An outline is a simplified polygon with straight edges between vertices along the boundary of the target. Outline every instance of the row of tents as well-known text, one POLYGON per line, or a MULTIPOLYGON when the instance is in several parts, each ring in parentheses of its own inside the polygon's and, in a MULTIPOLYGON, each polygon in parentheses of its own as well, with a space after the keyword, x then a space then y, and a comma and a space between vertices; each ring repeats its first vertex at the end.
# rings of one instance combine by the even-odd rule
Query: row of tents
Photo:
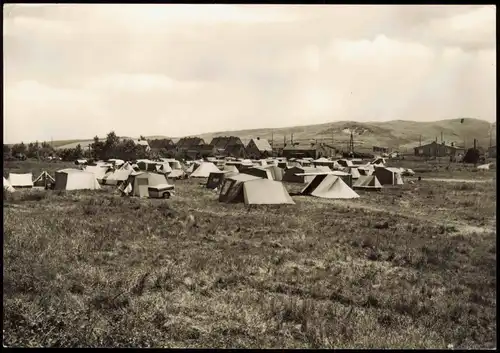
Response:
POLYGON ((119 164, 100 162, 93 166, 85 166, 80 169, 64 169, 56 172, 54 179, 45 171, 32 182, 32 173, 22 174, 10 174, 8 180, 4 178, 4 190, 12 191, 19 187, 47 186, 49 184, 56 190, 101 189, 100 184, 116 186, 125 195, 144 197, 163 197, 173 195, 175 187, 167 181, 174 170, 180 171, 176 175, 188 176, 192 178, 207 178, 206 187, 213 189, 220 188, 219 201, 228 202, 242 200, 247 204, 262 203, 290 203, 291 198, 281 181, 307 184, 300 194, 328 198, 355 198, 360 196, 352 189, 380 190, 385 185, 402 185, 401 169, 374 166, 361 173, 356 167, 344 168, 345 171, 334 170, 326 166, 306 167, 298 166, 283 168, 279 167, 277 161, 261 161, 257 163, 253 161, 227 161, 223 164, 217 161, 218 167, 214 162, 198 161, 192 163, 185 171, 179 161, 156 161, 142 160, 132 164, 127 162, 119 164))

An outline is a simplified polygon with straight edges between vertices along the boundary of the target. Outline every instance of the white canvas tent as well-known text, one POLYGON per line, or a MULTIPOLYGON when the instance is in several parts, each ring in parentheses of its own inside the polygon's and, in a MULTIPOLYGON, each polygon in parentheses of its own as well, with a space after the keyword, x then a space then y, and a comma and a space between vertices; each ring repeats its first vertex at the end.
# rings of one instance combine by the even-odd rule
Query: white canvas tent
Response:
POLYGON ((226 178, 220 192, 219 201, 223 202, 232 203, 243 202, 248 205, 263 204, 295 204, 295 203, 284 186, 281 182, 261 178, 245 174, 239 174, 237 175, 226 178))
POLYGON ((128 168, 123 169, 119 169, 105 175, 102 180, 103 184, 108 185, 118 185, 126 181, 131 173, 134 172, 132 168, 129 165, 128 168))
POLYGON ((383 188, 379 181, 375 175, 371 175, 369 176, 362 176, 357 180, 356 181, 353 186, 354 189, 377 190, 381 190, 383 188))
POLYGON ((33 186, 33 177, 32 173, 17 174, 15 173, 9 173, 8 181, 12 187, 17 188, 32 188, 33 186))
POLYGON ((151 190, 151 192, 156 192, 162 189, 173 189, 175 186, 168 184, 168 182, 165 175, 156 173, 148 172, 141 172, 137 173, 133 172, 135 173, 130 174, 127 180, 120 188, 120 189, 125 195, 143 197, 148 197, 150 196, 150 189, 154 188, 156 190, 151 190))
POLYGON ((86 189, 93 190, 99 189, 101 188, 98 182, 93 173, 84 171, 77 169, 65 169, 55 172, 55 190, 82 190, 86 189))
POLYGON ((9 182, 4 176, 3 178, 3 187, 5 191, 10 192, 15 192, 15 190, 9 182))
POLYGON ((98 165, 96 166, 87 166, 83 169, 84 171, 93 173, 98 181, 101 182, 104 178, 106 174, 110 169, 108 166, 98 165))
POLYGON ((210 162, 204 162, 189 176, 192 178, 208 178, 211 172, 220 172, 220 169, 214 164, 210 162))
POLYGON ((352 175, 352 179, 358 179, 360 177, 360 173, 358 169, 359 168, 354 167, 350 167, 352 168, 349 168, 349 175, 350 173, 352 175))
POLYGON ((353 190, 339 177, 332 174, 321 174, 316 176, 301 192, 302 195, 311 195, 316 197, 332 199, 348 199, 359 198, 359 195, 353 190))

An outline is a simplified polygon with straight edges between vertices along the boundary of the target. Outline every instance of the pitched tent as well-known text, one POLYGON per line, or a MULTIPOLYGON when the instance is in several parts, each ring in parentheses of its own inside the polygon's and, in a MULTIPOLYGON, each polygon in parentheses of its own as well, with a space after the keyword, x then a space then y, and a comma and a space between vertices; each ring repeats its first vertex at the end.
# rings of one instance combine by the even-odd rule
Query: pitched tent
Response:
POLYGON ((223 166, 223 171, 230 172, 237 174, 239 173, 239 172, 238 168, 235 165, 231 164, 227 164, 223 166))
POLYGON ((401 176, 401 172, 398 168, 382 167, 377 167, 374 172, 373 175, 375 175, 379 181, 381 185, 402 185, 403 181, 401 176))
POLYGON ((382 186, 379 181, 375 175, 371 175, 369 176, 362 176, 357 180, 356 181, 353 186, 354 189, 377 190, 381 190, 382 186))
POLYGON ((168 178, 177 179, 181 179, 185 177, 186 175, 186 173, 181 169, 174 169, 168 174, 168 178))
POLYGON ((353 176, 350 174, 346 172, 338 171, 332 171, 331 175, 332 174, 339 177, 350 187, 352 187, 353 183, 353 176))
POLYGON ((343 158, 344 159, 340 159, 336 162, 343 167, 350 167, 354 166, 353 162, 350 160, 343 158))
POLYGON ((93 173, 98 181, 101 182, 104 178, 107 172, 111 170, 110 169, 108 166, 104 166, 98 165, 96 166, 87 166, 83 169, 84 171, 93 173))
POLYGON ((257 166, 264 167, 268 165, 267 161, 263 159, 264 160, 256 160, 252 161, 253 165, 257 166))
POLYGON ((113 164, 118 167, 123 165, 126 162, 120 159, 109 159, 108 162, 113 164))
POLYGON ((142 171, 146 171, 155 172, 157 171, 157 165, 160 163, 153 161, 144 159, 142 160, 138 160, 137 163, 138 168, 142 171))
POLYGON ((172 169, 169 163, 165 162, 164 162, 156 165, 156 172, 164 174, 168 174, 172 172, 172 169))
POLYGON ((302 195, 311 195, 316 197, 332 199, 348 199, 359 198, 359 195, 353 190, 339 177, 335 175, 331 174, 322 174, 320 175, 316 175, 314 178, 301 192, 302 195))
POLYGON ((32 188, 33 186, 33 177, 32 173, 18 174, 13 173, 9 173, 8 181, 12 187, 17 188, 32 188))
POLYGON ((164 187, 167 188, 171 188, 174 186, 169 184, 168 183, 165 175, 156 173, 148 172, 135 172, 130 174, 127 180, 120 188, 120 189, 125 195, 143 197, 150 197, 150 187, 160 188, 164 187))
POLYGON ((360 177, 360 173, 358 169, 359 168, 354 167, 350 167, 349 170, 349 174, 351 174, 353 180, 354 179, 358 179, 360 177))
POLYGON ((127 180, 129 176, 132 172, 134 172, 132 168, 129 165, 129 168, 125 169, 119 169, 105 175, 103 179, 102 178, 102 183, 106 185, 119 185, 127 180))
POLYGON ((217 188, 224 183, 224 180, 228 177, 238 174, 237 172, 224 171, 221 171, 217 172, 211 172, 208 178, 207 182, 206 187, 210 189, 215 189, 217 188))
POLYGON ((287 169, 283 176, 282 180, 287 182, 294 183, 307 183, 311 182, 314 176, 308 175, 295 175, 298 174, 303 174, 323 172, 332 172, 328 167, 320 166, 318 167, 294 167, 287 169))
POLYGON ((272 172, 266 168, 260 167, 253 167, 242 171, 242 173, 255 176, 262 178, 268 179, 270 180, 274 180, 272 172))
POLYGON ((219 196, 219 201, 223 202, 232 203, 243 202, 248 205, 253 204, 294 204, 294 202, 281 182, 260 178, 245 174, 239 174, 228 178, 227 178, 224 183, 219 196))
POLYGON ((336 161, 329 160, 324 157, 321 157, 321 158, 314 160, 313 163, 316 166, 327 166, 331 168, 334 166, 335 162, 336 161))
POLYGON ((98 182, 93 173, 77 169, 65 169, 55 172, 55 190, 82 190, 86 189, 95 190, 101 188, 98 182))
POLYGON ((275 165, 269 165, 266 167, 264 167, 272 173, 273 180, 280 181, 284 180, 283 179, 284 172, 283 169, 275 165))
POLYGON ((210 162, 203 162, 190 176, 190 177, 195 178, 208 178, 211 172, 218 172, 221 170, 212 163, 210 162))
POLYGON ((50 184, 51 184, 55 183, 55 179, 50 176, 46 171, 43 171, 35 180, 33 183, 34 186, 39 187, 46 187, 50 184))
POLYGON ((4 176, 3 178, 3 187, 5 191, 10 192, 15 192, 15 190, 9 182, 4 176))
POLYGON ((189 174, 191 174, 198 169, 198 168, 201 164, 200 162, 196 161, 194 161, 186 170, 185 172, 189 174))
POLYGON ((160 158, 164 163, 168 163, 171 169, 174 170, 180 170, 182 169, 182 165, 181 164, 178 160, 171 158, 160 158))

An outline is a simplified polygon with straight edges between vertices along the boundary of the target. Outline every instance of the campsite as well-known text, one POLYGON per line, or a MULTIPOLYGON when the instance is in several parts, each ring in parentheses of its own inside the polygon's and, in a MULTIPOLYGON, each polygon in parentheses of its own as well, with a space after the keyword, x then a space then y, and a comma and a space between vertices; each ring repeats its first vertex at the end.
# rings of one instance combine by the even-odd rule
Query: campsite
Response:
POLYGON ((237 169, 246 164, 202 162, 199 167, 179 169, 170 161, 170 172, 158 175, 146 160, 140 167, 141 173, 120 170, 101 172, 92 167, 77 168, 73 162, 4 161, 4 344, 11 346, 79 347, 362 348, 479 348, 496 347, 496 169, 482 170, 466 165, 444 166, 406 160, 392 166, 414 169, 414 176, 402 176, 389 168, 368 176, 355 174, 348 167, 333 173, 329 168, 291 167, 287 171, 263 161, 249 167, 249 174, 237 169), (55 189, 25 186, 45 172, 51 177, 55 189), (173 193, 169 198, 153 197, 152 183, 157 193, 167 189, 173 193), (172 177, 186 174, 194 173, 193 177, 172 177))

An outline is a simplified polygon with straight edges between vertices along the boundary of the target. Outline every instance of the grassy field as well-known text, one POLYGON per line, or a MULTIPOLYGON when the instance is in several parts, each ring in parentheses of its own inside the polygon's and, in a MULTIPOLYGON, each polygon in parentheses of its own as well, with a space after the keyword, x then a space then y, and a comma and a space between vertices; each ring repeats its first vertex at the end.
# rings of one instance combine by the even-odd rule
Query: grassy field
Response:
MULTIPOLYGON (((200 186, 197 180, 176 181, 177 195, 169 200, 153 200, 121 197, 112 189, 73 192, 27 191, 4 196, 4 346, 84 347, 220 347, 253 348, 422 348, 496 348, 496 182, 470 183, 422 181, 373 193, 360 191, 360 200, 325 200, 294 195, 296 205, 251 207, 218 203, 217 194, 200 186)), ((64 168, 61 163, 43 165, 4 162, 4 176, 10 171, 38 171, 64 168)), ((495 171, 480 174, 482 179, 493 179, 495 171)), ((478 174, 464 169, 459 176, 478 174)), ((298 185, 286 185, 292 191, 297 191, 298 185)), ((434 175, 441 178, 444 170, 434 175)))

